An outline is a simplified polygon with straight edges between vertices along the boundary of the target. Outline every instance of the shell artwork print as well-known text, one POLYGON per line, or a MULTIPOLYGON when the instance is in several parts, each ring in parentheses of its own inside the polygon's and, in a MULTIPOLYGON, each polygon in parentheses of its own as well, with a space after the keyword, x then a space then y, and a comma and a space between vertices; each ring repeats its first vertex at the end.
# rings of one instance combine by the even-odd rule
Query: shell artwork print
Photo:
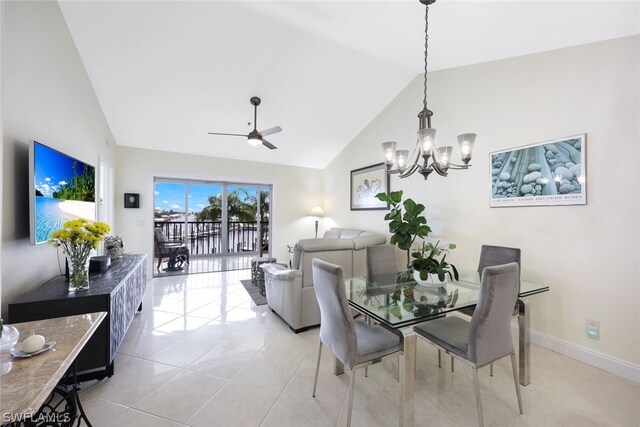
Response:
POLYGON ((490 156, 491 178, 491 207, 510 206, 573 205, 586 203, 585 142, 584 134, 536 144, 517 149, 493 153, 490 156))
POLYGON ((356 193, 359 199, 363 199, 375 197, 375 195, 381 191, 382 185, 381 181, 377 179, 370 180, 364 179, 363 183, 358 186, 356 190, 356 193))

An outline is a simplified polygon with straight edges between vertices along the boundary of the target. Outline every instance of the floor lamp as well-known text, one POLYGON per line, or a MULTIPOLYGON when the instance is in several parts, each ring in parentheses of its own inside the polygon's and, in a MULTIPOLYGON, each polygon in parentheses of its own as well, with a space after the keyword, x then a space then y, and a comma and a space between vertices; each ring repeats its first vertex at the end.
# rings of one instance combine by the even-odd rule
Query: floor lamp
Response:
POLYGON ((325 215, 321 206, 316 206, 312 208, 311 213, 312 216, 316 217, 315 222, 315 238, 318 238, 318 230, 319 220, 325 215))

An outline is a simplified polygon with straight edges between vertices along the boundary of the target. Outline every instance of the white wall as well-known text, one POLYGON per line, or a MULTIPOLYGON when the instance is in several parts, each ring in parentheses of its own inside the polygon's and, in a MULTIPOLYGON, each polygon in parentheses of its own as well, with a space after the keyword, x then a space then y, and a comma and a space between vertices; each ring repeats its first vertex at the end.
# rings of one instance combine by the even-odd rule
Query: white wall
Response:
POLYGON ((113 138, 57 3, 45 1, 41 2, 3 2, 2 33, 2 114, 3 129, 2 200, 2 251, 1 255, 2 313, 6 319, 6 304, 18 295, 39 287, 59 272, 55 249, 47 244, 33 246, 29 245, 28 174, 28 141, 34 139, 97 167, 99 157, 114 165, 115 159, 114 143, 108 149, 105 142, 113 138))
POLYGON ((288 262, 287 245, 291 245, 301 238, 311 238, 314 234, 313 219, 309 217, 310 209, 322 201, 322 170, 254 162, 233 160, 118 146, 117 152, 118 172, 116 176, 116 225, 125 243, 125 252, 147 252, 150 266, 153 258, 153 177, 176 177, 194 179, 231 181, 235 182, 269 184, 273 184, 272 211, 272 255, 282 262, 288 262), (123 196, 125 192, 140 193, 140 209, 124 209, 123 204, 123 196))
MULTIPOLYGON (((456 134, 476 131, 478 137, 471 170, 454 171, 446 178, 433 175, 426 182, 418 175, 402 180, 392 177, 391 190, 399 190, 427 206, 427 216, 435 237, 441 237, 459 244, 451 259, 460 267, 475 269, 481 244, 522 247, 522 279, 548 284, 552 288, 548 294, 532 297, 532 328, 544 334, 634 364, 636 371, 640 360, 640 342, 637 338, 640 325, 640 222, 640 193, 636 171, 640 152, 640 78, 640 36, 635 36, 549 52, 429 73, 429 106, 434 112, 433 125, 438 131, 437 140, 440 145, 456 145, 456 134), (490 185, 489 152, 587 132, 587 206, 489 208, 490 185), (600 320, 601 336, 598 342, 585 337, 585 318, 600 320)), ((422 105, 422 79, 420 75, 377 117, 348 146, 324 171, 325 209, 334 221, 343 226, 360 226, 373 230, 387 232, 383 211, 349 212, 349 170, 382 161, 380 143, 391 139, 412 150, 418 125, 416 116, 422 105)), ((453 159, 460 159, 456 146, 453 159)))

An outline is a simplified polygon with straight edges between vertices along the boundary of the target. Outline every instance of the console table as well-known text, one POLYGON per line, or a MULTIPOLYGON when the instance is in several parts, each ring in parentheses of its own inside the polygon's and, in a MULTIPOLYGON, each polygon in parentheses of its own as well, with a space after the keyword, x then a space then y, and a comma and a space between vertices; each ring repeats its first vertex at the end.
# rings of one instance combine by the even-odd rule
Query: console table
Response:
POLYGON ((146 288, 146 254, 128 254, 113 262, 107 271, 90 274, 89 289, 72 293, 68 291, 68 283, 64 277, 59 277, 36 290, 20 296, 8 305, 8 320, 10 324, 104 311, 108 313, 106 320, 100 325, 77 358, 78 379, 82 381, 113 376, 114 370, 114 357, 136 312, 142 309, 142 301, 146 288))

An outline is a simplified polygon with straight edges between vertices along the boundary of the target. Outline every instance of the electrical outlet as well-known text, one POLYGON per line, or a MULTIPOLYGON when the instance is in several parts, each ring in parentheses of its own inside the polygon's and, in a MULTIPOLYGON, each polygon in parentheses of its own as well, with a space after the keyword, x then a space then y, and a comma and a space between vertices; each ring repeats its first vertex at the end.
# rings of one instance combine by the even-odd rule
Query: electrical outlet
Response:
POLYGON ((599 321, 589 320, 591 319, 586 319, 586 336, 592 339, 597 340, 599 339, 599 321))

